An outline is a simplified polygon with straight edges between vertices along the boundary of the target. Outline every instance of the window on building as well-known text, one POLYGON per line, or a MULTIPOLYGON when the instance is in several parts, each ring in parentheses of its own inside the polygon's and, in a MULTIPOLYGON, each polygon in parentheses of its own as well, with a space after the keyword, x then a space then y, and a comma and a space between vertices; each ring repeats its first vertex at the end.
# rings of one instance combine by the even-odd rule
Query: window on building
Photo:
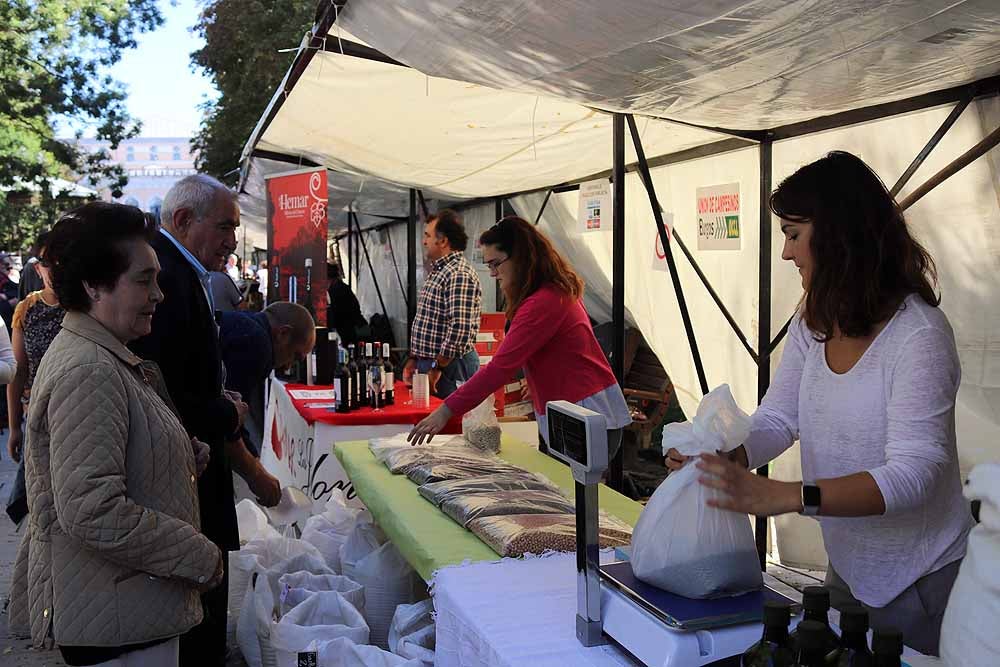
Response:
POLYGON ((158 151, 157 146, 154 145, 149 147, 149 157, 150 161, 158 161, 158 151))
POLYGON ((126 161, 135 161, 135 152, 133 146, 130 145, 126 147, 126 161))
POLYGON ((179 146, 173 146, 173 153, 172 158, 174 161, 178 161, 182 159, 181 150, 179 146))

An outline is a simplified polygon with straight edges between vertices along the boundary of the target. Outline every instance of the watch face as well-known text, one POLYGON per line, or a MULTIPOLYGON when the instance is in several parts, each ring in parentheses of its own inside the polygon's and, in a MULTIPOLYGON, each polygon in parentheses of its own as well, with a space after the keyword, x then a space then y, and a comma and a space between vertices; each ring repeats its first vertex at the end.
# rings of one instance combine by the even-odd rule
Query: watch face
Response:
POLYGON ((809 485, 803 485, 803 505, 808 507, 819 508, 821 501, 821 494, 819 486, 809 485))

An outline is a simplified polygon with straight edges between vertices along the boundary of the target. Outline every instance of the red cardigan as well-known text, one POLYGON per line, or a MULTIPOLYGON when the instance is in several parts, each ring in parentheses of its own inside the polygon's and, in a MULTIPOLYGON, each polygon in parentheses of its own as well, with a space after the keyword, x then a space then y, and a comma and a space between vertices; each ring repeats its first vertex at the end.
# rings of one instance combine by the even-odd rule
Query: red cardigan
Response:
POLYGON ((582 303, 567 296, 549 284, 537 290, 523 301, 515 314, 507 334, 490 362, 444 401, 453 413, 459 415, 470 410, 511 379, 519 369, 524 368, 535 411, 543 415, 547 402, 554 400, 577 402, 616 384, 616 380, 604 354, 597 341, 582 303))

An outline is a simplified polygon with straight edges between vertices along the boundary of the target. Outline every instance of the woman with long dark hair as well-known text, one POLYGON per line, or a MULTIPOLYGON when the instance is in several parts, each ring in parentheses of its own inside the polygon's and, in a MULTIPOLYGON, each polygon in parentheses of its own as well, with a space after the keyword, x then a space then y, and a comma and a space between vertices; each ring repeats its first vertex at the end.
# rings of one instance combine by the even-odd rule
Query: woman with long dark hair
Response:
MULTIPOLYGON (((770 209, 778 216, 785 241, 782 258, 798 266, 806 296, 789 329, 785 350, 770 388, 754 416, 750 437, 728 458, 706 455, 696 464, 704 472, 702 483, 721 492, 715 507, 763 516, 797 512, 819 518, 829 559, 826 583, 835 607, 861 603, 868 609, 873 627, 892 625, 902 630, 906 644, 925 653, 937 654, 941 620, 962 558, 972 520, 962 493, 956 444, 955 403, 961 372, 953 331, 939 305, 934 264, 927 252, 910 234, 901 211, 880 179, 862 160, 846 152, 834 152, 792 174, 771 194, 770 209), (803 482, 776 481, 748 472, 783 453, 796 439, 800 440, 803 482)), ((686 460, 673 449, 668 452, 667 466, 677 470, 686 460)))
POLYGON ((547 238, 528 222, 516 216, 507 216, 480 236, 484 262, 498 282, 506 299, 506 314, 510 324, 508 332, 489 364, 480 369, 436 410, 413 429, 409 439, 417 445, 441 431, 453 415, 466 413, 511 379, 518 370, 524 370, 542 436, 547 439, 548 431, 545 416, 546 402, 564 399, 603 414, 609 431, 609 459, 621 442, 621 428, 631 422, 624 396, 596 339, 582 302, 584 283, 547 238))

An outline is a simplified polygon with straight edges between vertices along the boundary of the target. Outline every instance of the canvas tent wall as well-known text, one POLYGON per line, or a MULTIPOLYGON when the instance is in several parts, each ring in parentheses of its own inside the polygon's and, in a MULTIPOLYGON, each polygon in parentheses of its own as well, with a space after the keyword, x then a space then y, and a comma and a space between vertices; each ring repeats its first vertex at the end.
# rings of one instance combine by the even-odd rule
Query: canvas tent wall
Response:
MULTIPOLYGON (((746 237, 738 254, 692 253, 752 341, 771 338, 797 302, 796 281, 778 259, 779 239, 771 227, 771 254, 761 268, 756 219, 761 178, 757 142, 773 143, 774 181, 831 147, 854 149, 892 182, 948 113, 948 106, 971 91, 932 92, 980 81, 979 96, 911 181, 912 186, 997 126, 995 94, 1000 70, 999 7, 989 2, 740 2, 513 3, 485 0, 418 2, 353 0, 334 3, 339 25, 323 24, 305 43, 297 75, 287 78, 245 149, 246 166, 263 150, 312 160, 337 170, 361 173, 403 186, 434 189, 454 198, 509 196, 516 210, 533 220, 549 187, 605 172, 611 167, 611 116, 595 109, 635 111, 649 163, 672 162, 652 173, 662 208, 673 211, 678 231, 694 246, 691 225, 692 188, 737 180, 743 186, 746 237), (314 112, 348 98, 352 107, 332 118, 314 112), (772 277, 769 303, 759 303, 761 274, 772 277), (754 331, 764 310, 772 311, 770 332, 754 331), (907 115, 865 125, 854 124, 904 111, 907 115), (793 138, 842 125, 808 138, 793 138)), ((916 233, 931 246, 941 267, 947 308, 962 349, 964 378, 959 413, 963 452, 995 458, 1000 426, 1000 347, 996 342, 998 230, 997 156, 996 150, 926 197, 909 214, 916 233)), ((625 305, 681 390, 682 405, 689 411, 700 394, 667 277, 654 269, 648 250, 654 229, 648 200, 632 175, 627 178, 625 305)), ((749 409, 758 397, 754 365, 684 262, 677 260, 711 383, 730 382, 740 402, 749 409)), ((601 234, 580 239, 572 227, 575 194, 554 194, 541 222, 589 281, 588 308, 597 313, 611 302, 610 241, 601 234)))

